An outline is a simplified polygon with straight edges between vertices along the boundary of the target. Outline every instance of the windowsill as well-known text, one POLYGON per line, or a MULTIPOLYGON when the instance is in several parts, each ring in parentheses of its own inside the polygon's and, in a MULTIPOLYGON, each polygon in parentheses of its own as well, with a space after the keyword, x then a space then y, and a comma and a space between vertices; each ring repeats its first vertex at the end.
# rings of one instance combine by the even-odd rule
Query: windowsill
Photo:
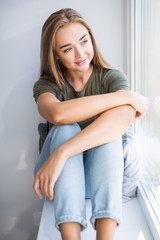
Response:
MULTIPOLYGON (((149 228, 141 207, 139 203, 138 198, 135 198, 123 204, 123 206, 122 221, 120 225, 117 229, 115 235, 115 240, 145 240, 153 240, 153 237, 149 228)), ((41 220, 39 228, 37 240, 46 240, 54 238, 54 239, 58 240, 62 239, 61 238, 59 231, 55 228, 55 220, 53 207, 53 203, 47 199, 45 199, 44 207, 43 208, 41 220)), ((87 229, 81 233, 81 239, 86 240, 90 239, 92 240, 96 239, 96 232, 92 227, 90 223, 90 219, 92 212, 91 203, 90 199, 86 199, 86 217, 88 225, 87 229)))
POLYGON ((159 211, 159 207, 156 202, 152 196, 152 194, 149 194, 149 193, 142 182, 141 181, 138 187, 138 199, 141 207, 143 211, 145 217, 153 236, 154 236, 154 240, 159 240, 160 238, 160 224, 159 220, 157 216, 157 208, 159 211))

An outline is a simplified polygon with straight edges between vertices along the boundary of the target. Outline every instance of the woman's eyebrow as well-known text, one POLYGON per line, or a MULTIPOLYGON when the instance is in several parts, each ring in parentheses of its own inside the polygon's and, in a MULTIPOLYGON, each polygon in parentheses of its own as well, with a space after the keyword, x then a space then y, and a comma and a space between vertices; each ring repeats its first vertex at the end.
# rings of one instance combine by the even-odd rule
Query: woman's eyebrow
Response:
POLYGON ((63 45, 59 48, 61 49, 67 47, 71 45, 71 43, 63 45))
POLYGON ((79 40, 80 41, 88 34, 84 34, 79 40))
MULTIPOLYGON (((67 47, 71 45, 71 43, 69 43, 64 45, 63 45, 59 48, 61 49, 67 47)), ((80 41, 88 34, 84 34, 79 40, 80 41)))

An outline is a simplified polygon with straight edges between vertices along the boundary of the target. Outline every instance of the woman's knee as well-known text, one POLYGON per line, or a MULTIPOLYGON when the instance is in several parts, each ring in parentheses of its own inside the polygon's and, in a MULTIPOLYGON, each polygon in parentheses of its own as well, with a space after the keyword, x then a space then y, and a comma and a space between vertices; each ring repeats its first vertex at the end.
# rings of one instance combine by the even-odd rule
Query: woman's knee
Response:
POLYGON ((57 125, 53 126, 51 130, 50 131, 51 138, 54 135, 62 137, 66 136, 67 137, 73 136, 77 134, 81 130, 78 124, 76 123, 72 124, 60 125, 57 125))
POLYGON ((51 141, 51 145, 53 145, 57 147, 61 144, 65 142, 75 135, 79 133, 81 130, 78 124, 76 123, 73 124, 59 125, 57 125, 53 126, 51 130, 50 131, 49 136, 51 141))

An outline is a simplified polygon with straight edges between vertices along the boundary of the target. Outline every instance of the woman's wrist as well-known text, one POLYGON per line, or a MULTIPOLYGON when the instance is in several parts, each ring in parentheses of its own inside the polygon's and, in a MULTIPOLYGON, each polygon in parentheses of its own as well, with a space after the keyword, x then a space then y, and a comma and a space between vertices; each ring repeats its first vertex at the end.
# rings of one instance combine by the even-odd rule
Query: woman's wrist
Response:
POLYGON ((132 105, 133 107, 134 103, 134 97, 132 91, 128 90, 119 90, 115 93, 119 94, 119 100, 120 98, 123 104, 121 105, 132 105))
POLYGON ((55 151, 57 152, 57 154, 61 156, 61 158, 65 160, 66 161, 71 155, 69 149, 70 148, 67 148, 66 144, 67 146, 66 142, 57 147, 55 151))

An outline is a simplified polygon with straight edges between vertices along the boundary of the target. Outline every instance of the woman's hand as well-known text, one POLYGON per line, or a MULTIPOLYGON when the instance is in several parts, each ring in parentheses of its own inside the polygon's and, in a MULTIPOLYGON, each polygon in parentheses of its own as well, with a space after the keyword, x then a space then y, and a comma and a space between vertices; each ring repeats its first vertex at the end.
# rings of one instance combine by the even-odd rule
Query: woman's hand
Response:
MULTIPOLYGON (((145 115, 148 110, 149 106, 149 102, 148 98, 135 92, 131 91, 126 91, 125 89, 125 92, 125 93, 129 95, 130 96, 128 96, 130 100, 130 104, 136 111, 135 119, 136 118, 141 118, 145 115)), ((124 91, 124 90, 120 90, 120 91, 124 91)))
POLYGON ((139 94, 135 92, 131 92, 133 93, 133 106, 136 110, 136 114, 135 118, 141 118, 145 115, 148 110, 149 106, 149 99, 146 97, 139 94))
POLYGON ((53 191, 55 183, 63 168, 66 161, 66 158, 64 158, 62 152, 61 153, 58 147, 50 156, 41 167, 37 172, 36 175, 33 186, 33 188, 37 196, 41 199, 43 197, 41 193, 42 191, 51 201, 54 197, 53 191))

